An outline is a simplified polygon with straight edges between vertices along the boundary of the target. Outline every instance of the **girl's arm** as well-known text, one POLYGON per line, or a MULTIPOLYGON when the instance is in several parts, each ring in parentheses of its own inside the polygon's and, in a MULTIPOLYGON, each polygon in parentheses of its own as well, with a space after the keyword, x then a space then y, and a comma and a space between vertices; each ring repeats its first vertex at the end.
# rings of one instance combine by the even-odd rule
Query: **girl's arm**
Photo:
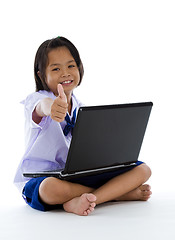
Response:
POLYGON ((44 116, 49 116, 54 120, 58 122, 63 122, 67 113, 68 107, 66 96, 64 96, 64 99, 62 95, 61 95, 54 100, 50 98, 45 98, 40 101, 37 105, 35 109, 32 114, 32 118, 35 123, 39 124, 44 116))
POLYGON ((44 116, 50 116, 51 109, 52 103, 53 105, 54 100, 50 98, 45 98, 41 100, 37 105, 34 110, 32 114, 32 118, 35 123, 39 124, 44 116))

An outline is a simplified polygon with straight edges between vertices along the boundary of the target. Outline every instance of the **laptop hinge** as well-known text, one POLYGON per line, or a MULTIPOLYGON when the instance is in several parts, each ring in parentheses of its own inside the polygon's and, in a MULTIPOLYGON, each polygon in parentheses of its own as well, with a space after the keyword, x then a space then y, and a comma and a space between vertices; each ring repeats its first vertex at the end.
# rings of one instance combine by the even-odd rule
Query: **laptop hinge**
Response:
POLYGON ((133 166, 137 164, 135 163, 132 163, 128 164, 123 164, 121 165, 108 167, 95 169, 91 170, 82 171, 70 173, 64 173, 64 171, 63 171, 60 173, 61 177, 65 178, 66 177, 70 177, 74 176, 76 177, 80 175, 93 175, 95 173, 101 173, 106 172, 120 168, 125 167, 133 166))

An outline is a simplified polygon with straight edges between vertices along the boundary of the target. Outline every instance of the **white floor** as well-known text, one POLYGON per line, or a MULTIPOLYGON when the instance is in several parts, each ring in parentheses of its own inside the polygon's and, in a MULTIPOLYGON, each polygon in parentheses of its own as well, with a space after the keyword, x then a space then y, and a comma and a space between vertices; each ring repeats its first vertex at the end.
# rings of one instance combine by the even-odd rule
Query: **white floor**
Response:
POLYGON ((121 240, 125 239, 144 240, 150 239, 159 240, 175 240, 175 193, 171 192, 161 193, 158 192, 153 194, 151 199, 147 202, 127 202, 109 203, 98 206, 92 214, 86 217, 83 217, 67 213, 61 210, 49 212, 40 212, 29 207, 28 207, 18 195, 15 197, 19 197, 19 201, 12 205, 8 204, 9 199, 0 206, 0 240, 9 240, 13 239, 18 240, 39 239, 43 240, 47 239, 91 239, 89 238, 95 239, 99 236, 99 239, 105 239, 112 238, 121 240))

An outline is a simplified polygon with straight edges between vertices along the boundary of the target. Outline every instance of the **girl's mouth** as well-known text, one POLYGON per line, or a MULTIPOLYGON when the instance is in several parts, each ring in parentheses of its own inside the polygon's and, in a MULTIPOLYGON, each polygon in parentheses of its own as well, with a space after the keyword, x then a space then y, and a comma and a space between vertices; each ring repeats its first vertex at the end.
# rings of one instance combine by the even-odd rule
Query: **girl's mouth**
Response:
POLYGON ((67 85, 70 85, 73 81, 74 80, 66 80, 60 83, 65 86, 67 85))

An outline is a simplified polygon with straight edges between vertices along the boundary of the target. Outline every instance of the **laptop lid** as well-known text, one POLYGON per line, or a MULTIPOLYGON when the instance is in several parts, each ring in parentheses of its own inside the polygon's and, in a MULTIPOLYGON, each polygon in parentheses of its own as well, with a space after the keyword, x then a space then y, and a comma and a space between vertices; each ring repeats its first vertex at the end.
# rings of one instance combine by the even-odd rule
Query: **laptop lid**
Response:
POLYGON ((127 165, 137 161, 147 125, 153 103, 151 102, 146 102, 144 103, 121 104, 115 105, 96 106, 86 107, 80 107, 77 118, 67 159, 65 168, 62 174, 68 174, 102 168, 106 168, 121 165, 127 165))

